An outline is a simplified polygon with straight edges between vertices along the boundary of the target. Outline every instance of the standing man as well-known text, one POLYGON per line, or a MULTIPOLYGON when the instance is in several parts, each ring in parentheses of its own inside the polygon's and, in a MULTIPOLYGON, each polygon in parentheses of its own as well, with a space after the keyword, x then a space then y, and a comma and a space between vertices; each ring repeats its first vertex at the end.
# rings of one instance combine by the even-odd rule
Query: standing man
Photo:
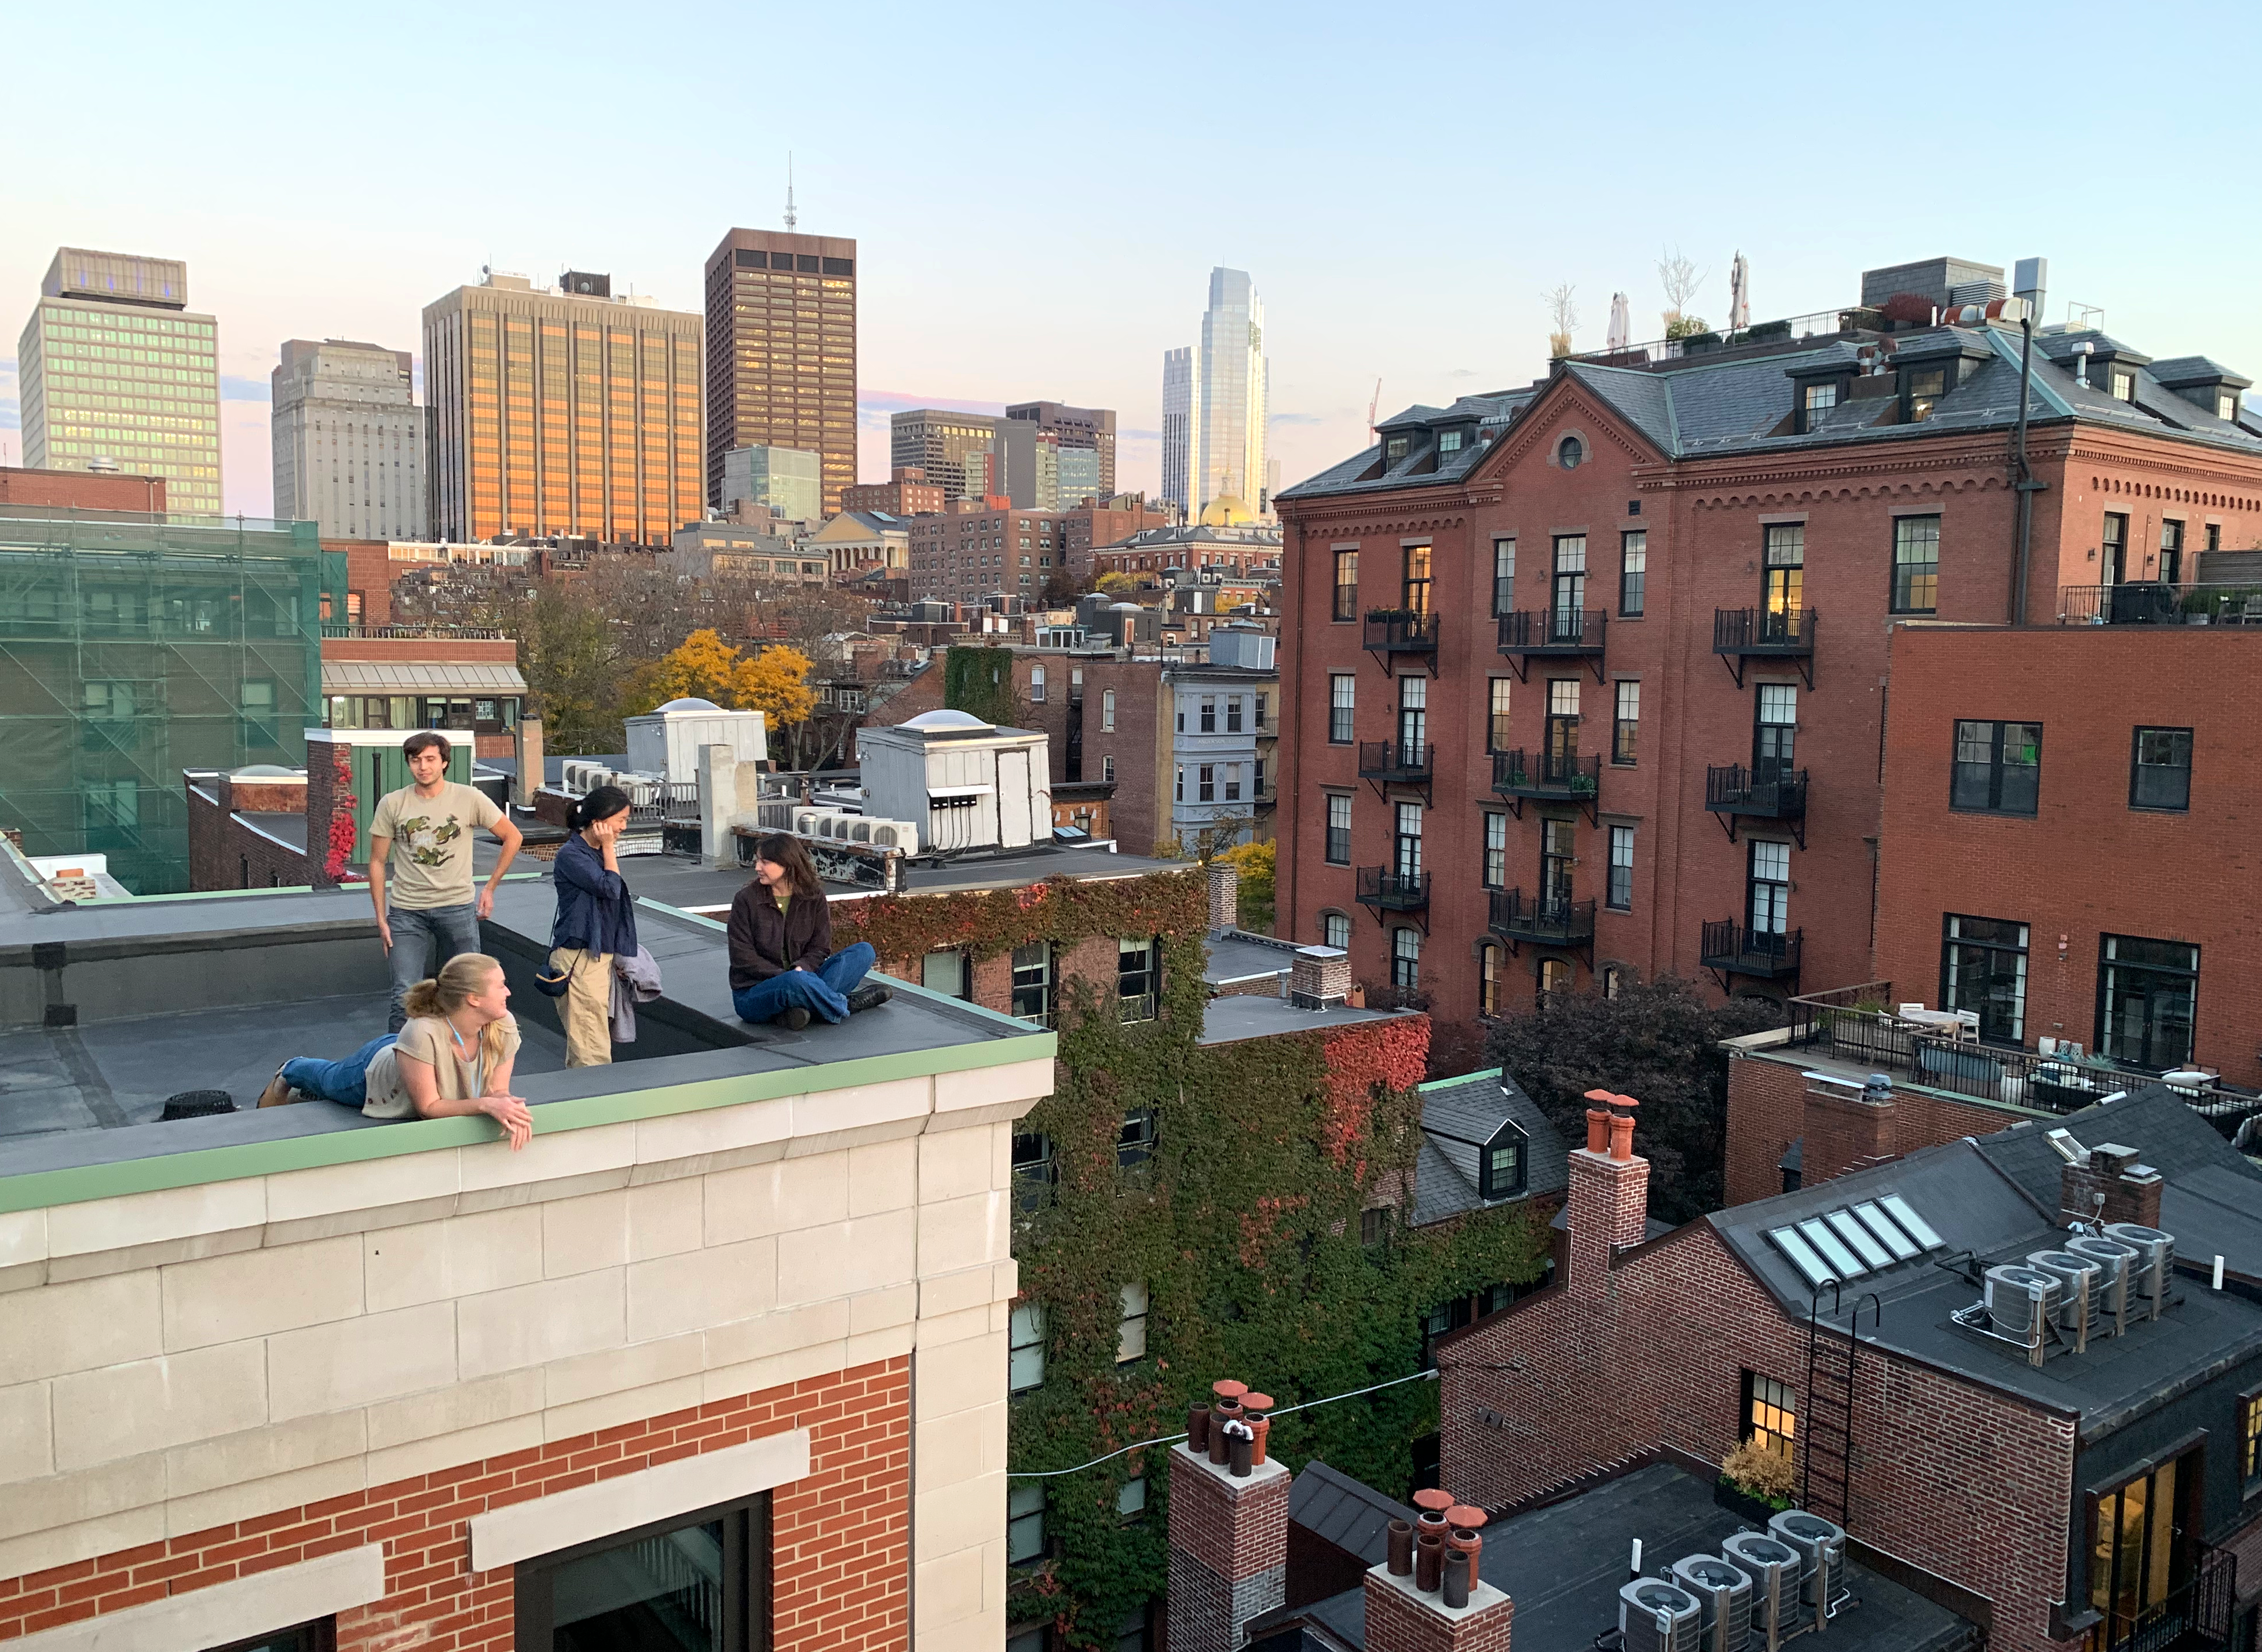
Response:
POLYGON ((479 921, 491 915, 494 891, 522 843, 522 833, 483 792, 445 779, 451 748, 443 735, 428 729, 410 735, 402 747, 414 783, 384 796, 372 816, 368 871, 380 939, 387 957, 391 980, 390 1031, 400 1033, 407 1019, 406 997, 412 985, 436 976, 453 956, 481 951, 479 921), (473 829, 487 828, 502 847, 499 860, 473 904, 473 829), (388 903, 386 865, 394 839, 401 839, 407 854, 395 871, 388 903))

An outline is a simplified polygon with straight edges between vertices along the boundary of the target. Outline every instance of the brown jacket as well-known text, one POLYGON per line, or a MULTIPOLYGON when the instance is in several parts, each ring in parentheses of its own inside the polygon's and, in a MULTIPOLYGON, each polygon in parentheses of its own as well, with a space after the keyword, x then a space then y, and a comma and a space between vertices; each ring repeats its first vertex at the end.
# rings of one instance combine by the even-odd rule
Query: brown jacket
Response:
POLYGON ((824 896, 793 896, 785 913, 781 915, 771 891, 751 880, 734 897, 727 924, 730 985, 733 992, 799 966, 815 972, 832 952, 829 903, 824 896))

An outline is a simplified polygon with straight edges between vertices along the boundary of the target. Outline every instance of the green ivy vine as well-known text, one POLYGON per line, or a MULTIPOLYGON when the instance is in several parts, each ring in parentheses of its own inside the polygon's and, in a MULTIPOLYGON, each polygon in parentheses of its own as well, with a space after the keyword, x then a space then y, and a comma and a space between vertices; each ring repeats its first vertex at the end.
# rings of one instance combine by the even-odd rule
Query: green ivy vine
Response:
POLYGON ((983 645, 953 645, 947 649, 944 660, 943 703, 948 709, 965 711, 995 726, 1012 726, 1019 720, 1019 702, 1012 676, 1013 652, 1008 648, 983 645))

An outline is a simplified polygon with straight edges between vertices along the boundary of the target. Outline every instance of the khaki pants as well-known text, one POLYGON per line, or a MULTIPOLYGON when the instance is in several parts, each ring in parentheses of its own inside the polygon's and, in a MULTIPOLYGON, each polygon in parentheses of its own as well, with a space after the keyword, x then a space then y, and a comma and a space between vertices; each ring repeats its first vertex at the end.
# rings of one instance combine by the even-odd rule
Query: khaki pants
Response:
POLYGON ((571 983, 558 1006, 566 1040, 568 1068, 607 1064, 612 1062, 609 1014, 613 970, 609 955, 593 955, 578 949, 558 949, 549 956, 551 973, 571 973, 571 983))

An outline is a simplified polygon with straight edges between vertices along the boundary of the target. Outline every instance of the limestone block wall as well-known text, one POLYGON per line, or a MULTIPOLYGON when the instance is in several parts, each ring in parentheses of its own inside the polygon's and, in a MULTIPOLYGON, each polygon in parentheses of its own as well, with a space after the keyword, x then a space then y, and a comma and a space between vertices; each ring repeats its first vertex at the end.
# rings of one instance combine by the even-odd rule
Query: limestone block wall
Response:
MULTIPOLYGON (((821 1431, 831 1419, 781 1400, 846 1373, 907 1372, 912 1404, 896 1405, 901 1379, 873 1388, 870 1425, 823 1435, 810 1468, 847 1502, 906 1480, 915 1542, 893 1609, 911 1612, 920 1648, 997 1647, 1004 1631, 1006 1324, 1017 1282, 1009 1241, 1011 1123, 1052 1087, 1048 1058, 542 1133, 522 1154, 486 1143, 0 1213, 0 1643, 115 1607, 141 1609, 221 1580, 209 1562, 137 1579, 133 1566, 224 1527, 260 1527, 426 1476, 436 1484, 466 1465, 544 1465, 517 1496, 619 1470, 610 1453, 577 1462, 559 1447, 642 1433, 674 1456, 764 1432, 750 1415, 821 1431), (62 1574, 114 1579, 106 1593, 48 1582, 62 1574), (727 1412, 736 1432, 697 1420, 727 1412)), ((389 1591, 429 1588, 436 1563, 473 1586, 492 1585, 423 1520, 385 1540, 389 1591)), ((802 1556, 782 1526, 773 1544, 779 1598, 789 1596, 802 1556)), ((813 1509, 829 1531, 849 1511, 813 1509)))

